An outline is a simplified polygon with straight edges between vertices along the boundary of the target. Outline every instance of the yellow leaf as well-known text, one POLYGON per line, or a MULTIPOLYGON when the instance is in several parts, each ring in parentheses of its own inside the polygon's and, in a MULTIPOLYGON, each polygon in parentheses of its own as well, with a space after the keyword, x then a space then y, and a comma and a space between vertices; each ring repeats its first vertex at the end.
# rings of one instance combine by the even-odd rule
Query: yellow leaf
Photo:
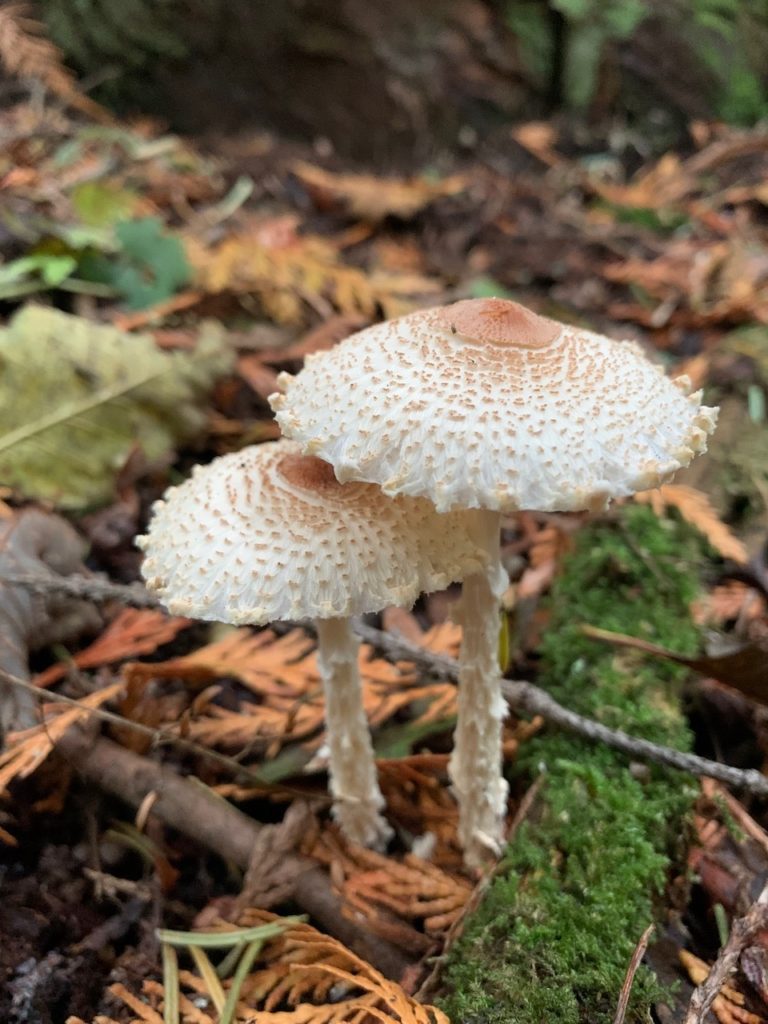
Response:
POLYGON ((463 190, 466 184, 465 178, 455 175, 434 183, 422 178, 413 178, 405 180, 379 178, 371 175, 357 174, 336 174, 302 161, 295 161, 291 166, 291 170, 308 188, 319 207, 342 206, 353 216, 369 222, 377 222, 391 215, 409 220, 437 198, 453 195, 463 190))

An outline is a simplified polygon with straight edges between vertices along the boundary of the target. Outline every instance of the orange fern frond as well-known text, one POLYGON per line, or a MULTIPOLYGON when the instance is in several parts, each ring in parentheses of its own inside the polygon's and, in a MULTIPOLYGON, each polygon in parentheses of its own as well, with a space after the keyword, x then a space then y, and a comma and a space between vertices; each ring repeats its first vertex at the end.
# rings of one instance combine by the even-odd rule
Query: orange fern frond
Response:
POLYGON ((741 564, 747 562, 747 551, 743 544, 721 520, 705 494, 691 487, 677 484, 666 484, 655 490, 640 492, 635 495, 635 500, 649 505, 657 515, 661 515, 665 509, 672 507, 678 511, 684 520, 700 531, 718 553, 741 564))
POLYGON ((44 26, 30 14, 29 6, 22 0, 13 0, 0 7, 0 62, 11 75, 38 81, 68 105, 102 123, 108 123, 113 120, 105 109, 82 93, 77 86, 73 74, 65 67, 60 49, 46 36, 44 26))

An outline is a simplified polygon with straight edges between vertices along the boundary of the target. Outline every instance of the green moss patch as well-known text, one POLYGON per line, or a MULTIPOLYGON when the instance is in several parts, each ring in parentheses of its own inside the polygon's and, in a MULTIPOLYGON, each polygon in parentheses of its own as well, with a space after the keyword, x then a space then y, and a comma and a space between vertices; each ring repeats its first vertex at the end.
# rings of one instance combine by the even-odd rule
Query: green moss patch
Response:
MULTIPOLYGON (((534 813, 510 844, 500 873, 445 964, 443 1005, 456 1024, 543 1024, 601 1024, 612 1020, 624 975, 639 936, 656 915, 672 861, 681 850, 686 820, 695 790, 687 776, 655 768, 635 770, 623 755, 550 729, 526 745, 515 769, 530 778, 544 771, 546 780, 534 813)), ((554 589, 538 682, 562 703, 607 725, 686 750, 690 740, 677 695, 685 669, 587 640, 578 628, 584 623, 648 638, 687 654, 696 651, 697 635, 688 607, 698 588, 697 569, 704 545, 681 523, 658 520, 647 507, 628 506, 613 521, 597 523, 582 531, 554 589)), ((657 993, 654 976, 642 967, 636 978, 627 1023, 648 1020, 648 1006, 657 993)))

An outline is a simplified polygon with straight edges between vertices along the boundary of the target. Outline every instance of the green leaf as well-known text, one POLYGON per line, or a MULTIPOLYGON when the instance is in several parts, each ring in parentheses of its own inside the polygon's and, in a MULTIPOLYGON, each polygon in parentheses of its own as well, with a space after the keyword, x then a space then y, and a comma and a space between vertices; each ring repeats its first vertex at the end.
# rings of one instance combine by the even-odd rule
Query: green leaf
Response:
POLYGON ((472 279, 468 285, 468 293, 471 298, 515 298, 512 292, 492 277, 486 275, 482 275, 472 279))
POLYGON ((133 448, 138 444, 151 462, 167 454, 178 442, 190 439, 204 428, 205 416, 199 400, 214 379, 229 369, 232 357, 217 326, 205 324, 194 353, 170 353, 159 350, 149 335, 131 335, 47 308, 30 306, 18 312, 6 329, 0 330, 0 481, 29 497, 51 501, 65 508, 76 510, 106 502, 112 497, 115 475, 133 448))
POLYGON ((77 266, 77 260, 69 254, 38 252, 20 258, 0 267, 0 298, 9 298, 34 291, 41 290, 44 286, 54 288, 60 286, 73 272, 77 266))
POLYGON ((74 208, 80 218, 86 225, 94 227, 108 227, 129 216, 136 203, 136 194, 127 189, 121 188, 109 182, 91 181, 80 184, 72 190, 71 199, 74 208))
POLYGON ((178 290, 188 283, 191 277, 191 272, 180 240, 165 233, 161 221, 156 217, 117 223, 115 233, 122 250, 113 270, 111 283, 125 299, 130 309, 142 309, 169 298, 178 290))

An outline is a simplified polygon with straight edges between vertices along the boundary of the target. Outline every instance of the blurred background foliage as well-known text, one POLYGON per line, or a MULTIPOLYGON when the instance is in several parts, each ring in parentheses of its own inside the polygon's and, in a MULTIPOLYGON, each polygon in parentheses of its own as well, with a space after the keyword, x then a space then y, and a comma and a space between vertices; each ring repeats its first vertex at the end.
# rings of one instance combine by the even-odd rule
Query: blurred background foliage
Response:
POLYGON ((316 0, 287 0, 279 5, 239 0, 42 0, 38 3, 51 37, 63 50, 69 63, 92 85, 94 97, 122 111, 145 110, 168 118, 175 127, 187 130, 226 130, 254 124, 303 137, 325 135, 341 153, 380 161, 387 156, 424 158, 432 147, 483 138, 513 117, 544 116, 561 109, 595 121, 618 116, 648 134, 654 149, 670 144, 670 133, 693 117, 751 125, 768 112, 768 5, 765 0, 412 0, 392 0, 385 10, 374 10, 363 0, 344 0, 330 5, 316 0), (358 74, 365 89, 353 87, 358 74))

